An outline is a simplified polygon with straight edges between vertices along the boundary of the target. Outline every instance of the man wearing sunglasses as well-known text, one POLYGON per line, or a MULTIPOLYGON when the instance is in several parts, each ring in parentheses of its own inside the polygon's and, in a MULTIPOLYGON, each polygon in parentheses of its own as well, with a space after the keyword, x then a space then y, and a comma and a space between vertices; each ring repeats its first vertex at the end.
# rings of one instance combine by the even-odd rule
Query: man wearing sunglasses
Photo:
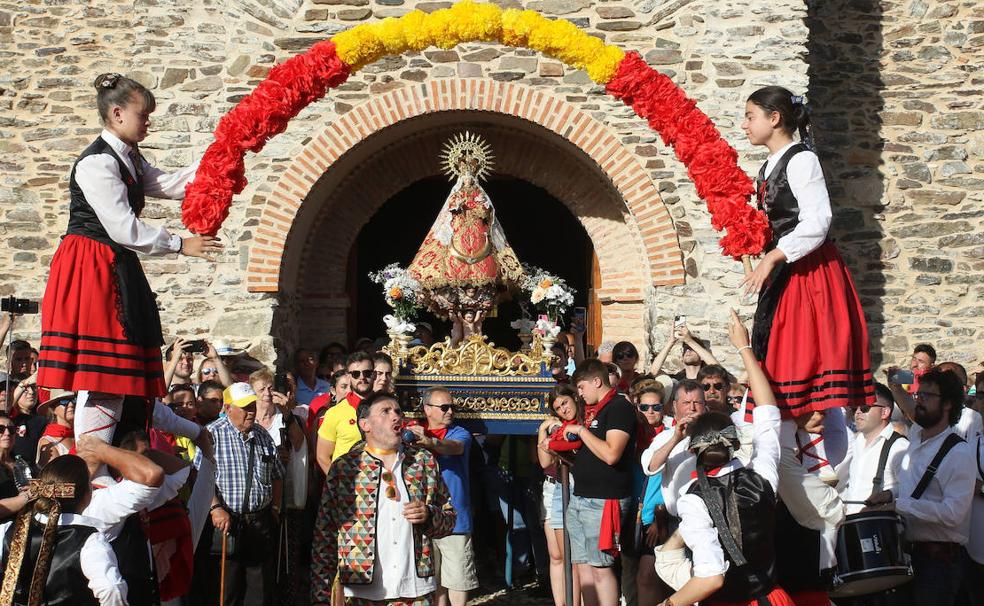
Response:
POLYGON ((856 431, 850 464, 840 466, 838 470, 838 488, 845 503, 845 514, 859 513, 865 506, 865 501, 881 490, 897 491, 899 472, 903 456, 909 444, 908 440, 895 432, 891 422, 894 405, 892 394, 888 387, 876 382, 876 401, 874 405, 863 405, 856 407, 853 415, 856 431), (885 467, 879 470, 880 462, 886 449, 885 467), (880 470, 881 476, 880 484, 876 487, 874 482, 880 470))
POLYGON ((471 536, 472 528, 469 480, 469 457, 472 438, 468 430, 453 423, 455 413, 452 394, 444 387, 432 387, 422 394, 421 405, 425 418, 426 425, 413 425, 408 428, 418 439, 417 443, 436 455, 442 477, 451 495, 451 501, 457 514, 457 521, 451 535, 434 541, 435 545, 436 566, 438 573, 437 606, 466 606, 469 591, 479 588, 471 536))
POLYGON ((704 391, 704 401, 708 410, 730 415, 735 411, 728 405, 726 397, 730 389, 732 377, 728 371, 719 365, 715 364, 703 367, 698 374, 697 380, 704 391))
POLYGON ((375 375, 373 358, 371 354, 361 351, 355 351, 347 359, 346 370, 351 381, 351 392, 341 401, 326 412, 318 432, 316 455, 318 463, 325 474, 331 463, 362 439, 357 423, 356 412, 361 401, 371 393, 375 375))
POLYGON ((311 604, 327 606, 332 600, 332 586, 337 573, 348 606, 380 606, 387 604, 431 606, 437 586, 433 541, 453 532, 457 516, 434 456, 431 452, 414 444, 404 445, 402 439, 404 416, 394 395, 375 392, 360 402, 357 413, 358 425, 366 439, 337 458, 328 471, 326 485, 315 529, 312 557, 311 604))

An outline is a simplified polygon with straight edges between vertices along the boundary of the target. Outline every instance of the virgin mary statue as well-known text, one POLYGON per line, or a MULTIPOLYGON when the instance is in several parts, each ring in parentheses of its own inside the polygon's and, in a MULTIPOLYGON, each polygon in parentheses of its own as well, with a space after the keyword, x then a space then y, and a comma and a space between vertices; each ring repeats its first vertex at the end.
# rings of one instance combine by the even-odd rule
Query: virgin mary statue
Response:
POLYGON ((443 156, 445 171, 455 182, 434 223, 409 268, 409 273, 422 284, 426 306, 438 316, 468 323, 479 322, 492 309, 500 292, 519 285, 523 277, 523 270, 514 252, 507 242, 491 201, 479 182, 491 171, 492 158, 490 145, 477 136, 466 132, 455 137, 446 145, 443 156))

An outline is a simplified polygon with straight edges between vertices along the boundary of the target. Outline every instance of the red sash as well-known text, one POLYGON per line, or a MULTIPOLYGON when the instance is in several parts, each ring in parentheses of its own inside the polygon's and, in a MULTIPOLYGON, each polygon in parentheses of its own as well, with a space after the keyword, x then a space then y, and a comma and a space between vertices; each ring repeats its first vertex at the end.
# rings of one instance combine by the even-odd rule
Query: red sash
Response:
POLYGON ((162 601, 171 600, 186 594, 190 589, 194 565, 194 550, 189 516, 184 504, 176 498, 142 516, 145 535, 151 544, 159 576, 160 596, 162 601))

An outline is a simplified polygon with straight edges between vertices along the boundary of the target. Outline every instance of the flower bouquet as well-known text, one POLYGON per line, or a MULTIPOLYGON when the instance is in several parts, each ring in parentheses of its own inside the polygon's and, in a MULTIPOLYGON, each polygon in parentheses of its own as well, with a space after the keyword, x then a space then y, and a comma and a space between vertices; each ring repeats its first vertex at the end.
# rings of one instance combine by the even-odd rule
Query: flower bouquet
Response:
POLYGON ((547 316, 555 325, 561 316, 573 305, 575 290, 567 285, 563 279, 540 268, 524 264, 525 279, 521 285, 524 292, 529 293, 530 301, 539 313, 547 316))
POLYGON ((391 263, 378 272, 368 274, 373 282, 382 285, 385 300, 394 310, 394 319, 387 323, 388 331, 400 334, 412 334, 416 328, 410 321, 422 305, 421 298, 421 286, 418 281, 411 276, 406 269, 402 268, 397 263, 391 263))

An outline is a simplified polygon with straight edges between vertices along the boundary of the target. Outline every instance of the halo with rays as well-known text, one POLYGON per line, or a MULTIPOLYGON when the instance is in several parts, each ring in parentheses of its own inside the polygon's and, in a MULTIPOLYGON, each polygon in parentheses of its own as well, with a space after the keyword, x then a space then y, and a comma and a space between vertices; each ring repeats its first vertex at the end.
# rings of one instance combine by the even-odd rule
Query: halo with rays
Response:
POLYGON ((452 181, 464 174, 462 164, 466 164, 470 173, 480 180, 485 180, 491 172, 494 165, 494 158, 491 145, 477 134, 466 131, 455 135, 445 143, 441 155, 443 171, 452 181))

